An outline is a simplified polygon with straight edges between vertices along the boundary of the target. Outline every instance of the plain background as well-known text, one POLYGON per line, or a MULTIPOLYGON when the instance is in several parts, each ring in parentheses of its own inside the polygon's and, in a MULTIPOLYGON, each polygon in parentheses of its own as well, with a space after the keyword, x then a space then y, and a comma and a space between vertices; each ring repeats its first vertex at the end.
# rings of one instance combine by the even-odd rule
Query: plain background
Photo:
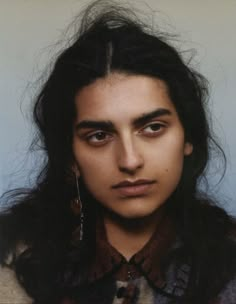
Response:
MULTIPOLYGON (((10 187, 22 186, 31 184, 38 170, 42 156, 39 152, 33 153, 28 152, 33 133, 30 112, 33 97, 40 85, 40 77, 53 56, 63 45, 67 38, 65 29, 68 25, 84 6, 91 2, 83 0, 0 0, 0 158, 0 195, 10 187)), ((196 54, 192 62, 193 66, 206 76, 210 83, 210 97, 209 107, 213 120, 213 127, 225 151, 228 162, 227 169, 224 179, 220 184, 216 183, 219 178, 217 160, 213 161, 209 171, 210 191, 219 199, 227 210, 236 215, 236 138, 235 134, 236 106, 236 84, 235 80, 236 66, 236 0, 230 0, 154 0, 144 1, 128 1, 137 8, 150 23, 154 19, 156 25, 162 30, 179 35, 176 44, 182 51, 196 49, 196 54)), ((189 53, 185 53, 185 57, 189 58, 189 53)))

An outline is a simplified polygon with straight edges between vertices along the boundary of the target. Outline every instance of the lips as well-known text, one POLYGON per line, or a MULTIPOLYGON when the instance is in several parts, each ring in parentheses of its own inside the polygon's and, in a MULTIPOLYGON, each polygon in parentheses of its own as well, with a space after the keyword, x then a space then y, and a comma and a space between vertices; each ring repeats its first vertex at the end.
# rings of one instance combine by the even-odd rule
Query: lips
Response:
POLYGON ((126 180, 112 186, 112 188, 116 190, 120 195, 128 197, 137 196, 141 196, 147 194, 151 189, 155 181, 151 180, 143 179, 139 179, 141 180, 131 181, 126 180))

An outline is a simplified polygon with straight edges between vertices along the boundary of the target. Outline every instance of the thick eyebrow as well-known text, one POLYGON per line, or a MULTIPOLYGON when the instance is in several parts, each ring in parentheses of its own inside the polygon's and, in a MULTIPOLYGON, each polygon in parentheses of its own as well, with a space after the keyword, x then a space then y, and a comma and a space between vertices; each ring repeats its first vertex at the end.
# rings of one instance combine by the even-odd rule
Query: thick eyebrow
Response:
MULTIPOLYGON (((77 131, 81 129, 99 129, 109 131, 115 131, 115 127, 113 123, 110 121, 101 121, 87 120, 83 120, 76 125, 76 129, 77 131)), ((160 108, 151 112, 142 114, 140 117, 135 118, 131 123, 135 126, 139 126, 144 124, 150 121, 151 119, 160 117, 161 116, 170 115, 172 114, 170 110, 164 108, 160 108)))
POLYGON ((133 122, 134 125, 137 126, 143 125, 148 122, 152 119, 167 115, 171 115, 172 114, 170 110, 168 110, 170 109, 160 108, 151 112, 142 114, 140 117, 134 119, 133 122))
POLYGON ((99 121, 87 120, 83 120, 76 125, 76 129, 77 131, 81 129, 98 129, 110 131, 114 131, 115 129, 114 124, 110 121, 99 121))

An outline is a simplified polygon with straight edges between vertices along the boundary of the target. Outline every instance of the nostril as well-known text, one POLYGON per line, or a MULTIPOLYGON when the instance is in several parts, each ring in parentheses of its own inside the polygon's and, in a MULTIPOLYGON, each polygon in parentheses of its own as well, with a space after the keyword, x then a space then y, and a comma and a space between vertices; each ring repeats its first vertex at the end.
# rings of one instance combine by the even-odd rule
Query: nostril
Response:
POLYGON ((123 140, 117 148, 118 158, 118 165, 121 171, 129 172, 130 173, 135 172, 135 171, 143 166, 144 162, 143 158, 139 150, 135 144, 132 138, 126 138, 126 140, 123 140))
POLYGON ((138 170, 143 167, 143 163, 141 162, 134 163, 130 163, 126 162, 128 163, 123 163, 119 165, 119 167, 120 171, 125 172, 131 174, 135 174, 137 170, 138 170))

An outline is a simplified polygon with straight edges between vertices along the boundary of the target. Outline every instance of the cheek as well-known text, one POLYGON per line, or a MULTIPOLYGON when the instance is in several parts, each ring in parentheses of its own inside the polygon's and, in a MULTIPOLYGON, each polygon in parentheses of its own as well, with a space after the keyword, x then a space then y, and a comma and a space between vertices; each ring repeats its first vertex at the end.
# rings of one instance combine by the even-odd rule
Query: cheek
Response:
POLYGON ((184 144, 179 143, 174 145, 173 143, 170 145, 163 146, 163 149, 158 151, 156 155, 156 165, 157 169, 161 175, 161 178, 171 185, 172 184, 178 184, 182 174, 184 158, 184 144))
POLYGON ((87 148, 83 146, 85 145, 79 144, 74 144, 73 150, 74 152, 74 157, 78 166, 78 168, 86 174, 86 172, 96 172, 97 170, 101 170, 102 167, 103 169, 104 163, 104 157, 101 156, 104 156, 99 154, 101 153, 93 153, 87 148))
POLYGON ((88 153, 82 154, 84 153, 80 153, 80 156, 76 158, 76 159, 80 173, 80 174, 88 188, 91 190, 91 187, 94 188, 100 187, 100 185, 105 183, 105 181, 110 180, 111 172, 110 167, 111 169, 110 161, 109 163, 109 158, 105 158, 101 156, 97 155, 96 154, 96 158, 88 153))

